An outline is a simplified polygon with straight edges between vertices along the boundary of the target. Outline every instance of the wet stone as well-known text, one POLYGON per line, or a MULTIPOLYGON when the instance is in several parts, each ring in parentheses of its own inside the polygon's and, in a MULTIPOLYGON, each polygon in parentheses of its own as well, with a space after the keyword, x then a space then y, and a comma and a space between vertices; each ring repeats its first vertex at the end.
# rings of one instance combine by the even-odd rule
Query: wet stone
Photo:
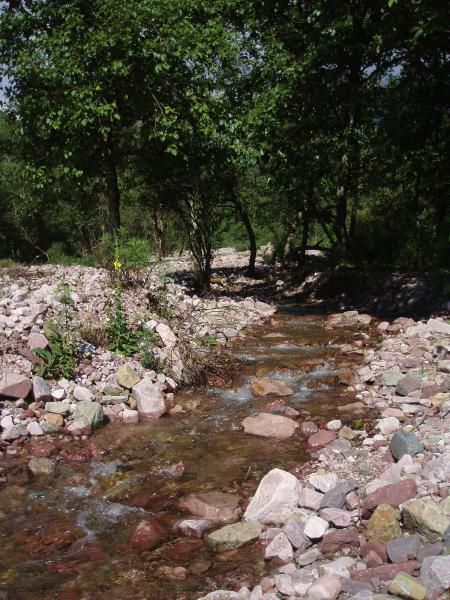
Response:
POLYGON ((240 512, 239 505, 239 496, 233 494, 229 494, 217 491, 194 494, 189 495, 179 501, 179 507, 184 510, 196 516, 211 520, 222 522, 229 522, 237 520, 240 512))
POLYGON ((245 418, 242 423, 245 433, 263 437, 288 438, 294 434, 297 427, 297 423, 291 419, 283 416, 269 413, 260 413, 256 416, 250 416, 245 418))
POLYGON ((205 543, 212 549, 217 552, 221 552, 238 548, 258 538, 262 531, 262 525, 255 521, 250 521, 248 522, 241 522, 228 525, 205 536, 205 543))
POLYGON ((55 468, 54 462, 48 458, 44 457, 39 457, 33 456, 28 463, 28 467, 34 475, 50 475, 54 472, 55 468))

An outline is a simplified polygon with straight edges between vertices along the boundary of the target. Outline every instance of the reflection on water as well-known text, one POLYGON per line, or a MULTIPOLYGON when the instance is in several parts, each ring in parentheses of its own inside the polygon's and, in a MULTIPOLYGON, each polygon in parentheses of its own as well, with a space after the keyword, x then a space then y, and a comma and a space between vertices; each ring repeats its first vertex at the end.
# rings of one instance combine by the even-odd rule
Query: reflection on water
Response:
POLYGON ((185 516, 177 509, 179 497, 187 493, 210 490, 238 493, 243 501, 253 493, 262 475, 275 465, 289 470, 299 465, 308 457, 304 441, 299 437, 277 441, 275 454, 272 440, 246 435, 239 429, 242 418, 267 408, 274 398, 257 398, 251 393, 250 381, 256 375, 282 380, 294 390, 294 395, 283 400, 308 418, 320 421, 334 416, 336 404, 351 401, 352 394, 336 383, 339 370, 350 362, 338 354, 339 343, 347 342, 349 334, 324 331, 319 317, 303 317, 298 307, 283 307, 277 317, 277 326, 266 325, 255 331, 230 351, 243 362, 241 376, 230 387, 183 391, 176 396, 185 412, 152 423, 127 426, 110 425, 99 431, 86 443, 95 448, 95 461, 60 463, 52 480, 29 480, 24 465, 10 469, 9 484, 0 491, 0 592, 9 600, 134 598, 157 600, 191 600, 217 587, 250 584, 268 571, 258 544, 245 547, 223 557, 211 555, 200 540, 186 538, 174 529, 176 522, 185 516), (136 552, 127 542, 138 521, 150 515, 158 517, 168 533, 162 544, 152 551, 136 552), (178 579, 172 568, 181 566, 187 569, 186 579, 178 579))

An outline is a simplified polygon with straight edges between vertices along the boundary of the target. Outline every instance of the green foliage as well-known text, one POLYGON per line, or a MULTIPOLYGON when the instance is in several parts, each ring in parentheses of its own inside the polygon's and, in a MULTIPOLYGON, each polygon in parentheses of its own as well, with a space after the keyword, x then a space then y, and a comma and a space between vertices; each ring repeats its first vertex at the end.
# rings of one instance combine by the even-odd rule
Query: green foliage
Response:
POLYGON ((63 378, 72 379, 74 375, 77 365, 77 359, 75 345, 72 335, 66 331, 59 333, 54 330, 48 338, 49 343, 47 349, 39 348, 34 351, 42 361, 42 365, 37 366, 36 371, 39 376, 48 379, 56 379, 63 378))

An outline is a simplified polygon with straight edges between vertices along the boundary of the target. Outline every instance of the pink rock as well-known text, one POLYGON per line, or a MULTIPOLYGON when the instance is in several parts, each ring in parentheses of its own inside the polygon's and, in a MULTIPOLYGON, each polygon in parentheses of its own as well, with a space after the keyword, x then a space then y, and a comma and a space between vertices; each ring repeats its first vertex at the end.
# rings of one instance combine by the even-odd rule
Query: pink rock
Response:
POLYGON ((284 532, 280 532, 271 542, 266 548, 264 557, 266 560, 277 559, 281 564, 286 564, 292 561, 294 557, 294 553, 293 548, 286 535, 284 532))
POLYGON ((350 526, 352 522, 351 515, 347 511, 337 508, 326 508, 319 511, 319 516, 323 519, 337 527, 341 527, 342 528, 350 526))
POLYGON ((270 395, 279 396, 283 397, 293 395, 294 391, 285 383, 281 381, 277 380, 273 380, 268 378, 254 378, 251 383, 251 387, 254 394, 258 396, 266 396, 270 395))
POLYGON ((360 571, 353 571, 351 574, 351 579, 370 582, 371 580, 390 581, 394 578, 396 574, 402 571, 411 574, 415 571, 420 568, 420 562, 413 560, 412 560, 396 564, 386 564, 360 571))
POLYGON ((380 487, 365 498, 362 504, 362 514, 367 515, 374 509, 381 504, 387 504, 391 506, 396 507, 408 500, 415 497, 417 490, 417 485, 415 481, 411 479, 407 479, 394 483, 380 487))
POLYGON ((384 322, 380 322, 377 327, 377 331, 381 332, 385 332, 388 328, 389 326, 389 322, 383 321, 384 322))
POLYGON ((245 433, 265 437, 288 438, 293 435, 297 427, 297 423, 291 419, 283 416, 269 413, 260 413, 254 417, 246 417, 242 423, 245 433))
POLYGON ((0 371, 0 397, 4 397, 18 399, 23 399, 28 396, 32 388, 32 382, 25 376, 7 371, 0 371))
POLYGON ((323 575, 316 580, 308 590, 308 600, 335 600, 339 595, 342 590, 340 578, 333 575, 323 575))
POLYGON ((382 417, 393 417, 400 418, 404 417, 404 415, 403 411, 397 408, 391 407, 387 407, 382 413, 382 417))
POLYGON ((201 538, 204 532, 210 529, 216 525, 216 522, 211 520, 205 519, 186 519, 181 521, 176 524, 176 528, 183 532, 183 534, 190 537, 201 538))
POLYGON ((133 386, 132 391, 137 404, 137 409, 140 419, 145 420, 150 420, 157 419, 163 415, 167 411, 164 394, 161 390, 159 385, 154 383, 150 378, 144 378, 137 384, 133 386))
POLYGON ((165 532, 164 528, 161 525, 158 520, 152 517, 149 517, 139 523, 131 535, 130 540, 130 544, 141 551, 150 549, 156 546, 161 540, 165 532))
POLYGON ((320 493, 310 488, 303 486, 300 491, 299 502, 299 506, 311 509, 317 511, 320 509, 320 504, 324 494, 320 493))
POLYGON ((71 435, 75 436, 90 435, 91 433, 91 426, 87 425, 85 421, 81 420, 75 420, 67 426, 67 430, 71 435))
POLYGON ((333 431, 322 430, 312 435, 308 440, 308 445, 312 448, 317 448, 322 447, 336 439, 336 433, 333 431))
POLYGON ((383 564, 383 561, 381 557, 373 550, 369 550, 365 555, 363 560, 367 567, 369 568, 373 568, 379 566, 383 564))
POLYGON ((123 410, 122 417, 123 422, 127 424, 134 424, 139 422, 139 415, 137 411, 135 410, 127 409, 127 408, 123 410))
POLYGON ((31 350, 39 349, 43 349, 47 347, 49 343, 45 335, 38 333, 31 333, 28 339, 27 344, 28 348, 31 350))
POLYGON ((369 541, 361 545, 361 555, 364 559, 369 552, 375 552, 381 559, 381 563, 387 563, 388 561, 387 553, 385 544, 375 541, 369 541))
POLYGON ((353 491, 346 496, 346 505, 349 510, 354 510, 358 508, 359 504, 359 497, 357 493, 353 491))
POLYGON ((236 521, 240 515, 239 498, 237 495, 224 493, 217 491, 213 491, 196 494, 191 494, 181 499, 178 504, 180 509, 202 518, 223 522, 229 522, 236 521))

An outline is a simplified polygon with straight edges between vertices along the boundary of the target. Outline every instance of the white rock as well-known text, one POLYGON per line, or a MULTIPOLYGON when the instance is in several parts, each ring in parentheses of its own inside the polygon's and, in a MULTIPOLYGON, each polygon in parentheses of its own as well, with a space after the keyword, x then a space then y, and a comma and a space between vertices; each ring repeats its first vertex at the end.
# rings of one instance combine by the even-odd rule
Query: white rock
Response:
POLYGON ((320 567, 321 574, 326 575, 333 575, 340 578, 346 578, 350 577, 349 569, 353 567, 356 562, 353 558, 349 557, 341 557, 331 562, 325 564, 320 567))
POLYGON ((66 398, 66 392, 63 388, 59 388, 57 389, 52 391, 51 394, 54 399, 58 401, 60 401, 66 398))
POLYGON ((383 435, 388 435, 394 433, 400 429, 400 422, 397 418, 392 416, 393 417, 387 417, 380 420, 377 425, 378 428, 383 435))
POLYGON ((265 549, 265 559, 269 560, 275 558, 277 558, 284 563, 287 563, 292 561, 294 557, 294 553, 293 548, 284 532, 279 533, 265 549))
POLYGON ((326 429, 332 431, 338 431, 342 428, 342 424, 341 420, 337 419, 335 420, 329 421, 326 425, 326 429))
POLYGON ((244 518, 248 520, 255 520, 265 524, 273 524, 286 523, 299 503, 300 486, 296 477, 290 473, 277 468, 275 468, 265 475, 261 481, 256 492, 245 511, 244 518))
POLYGON ((305 522, 304 532, 307 537, 313 540, 319 539, 323 537, 329 528, 328 522, 321 518, 317 516, 313 515, 305 522))
POLYGON ((77 385, 74 389, 73 394, 74 398, 78 401, 92 401, 94 396, 90 390, 82 386, 77 385))
POLYGON ((338 577, 331 575, 323 575, 308 589, 308 600, 335 600, 339 595, 342 589, 341 583, 338 577))
POLYGON ((338 478, 336 474, 323 472, 318 471, 318 472, 311 474, 308 479, 312 486, 317 490, 324 493, 331 490, 336 486, 338 482, 338 478))
POLYGON ((31 436, 39 436, 44 434, 43 430, 41 426, 38 422, 34 421, 29 423, 28 422, 27 429, 31 436))
POLYGON ((164 398, 164 395, 159 388, 158 385, 153 383, 152 380, 146 377, 132 388, 132 392, 137 404, 137 411, 141 419, 156 419, 163 415, 166 411, 166 406, 164 398))

